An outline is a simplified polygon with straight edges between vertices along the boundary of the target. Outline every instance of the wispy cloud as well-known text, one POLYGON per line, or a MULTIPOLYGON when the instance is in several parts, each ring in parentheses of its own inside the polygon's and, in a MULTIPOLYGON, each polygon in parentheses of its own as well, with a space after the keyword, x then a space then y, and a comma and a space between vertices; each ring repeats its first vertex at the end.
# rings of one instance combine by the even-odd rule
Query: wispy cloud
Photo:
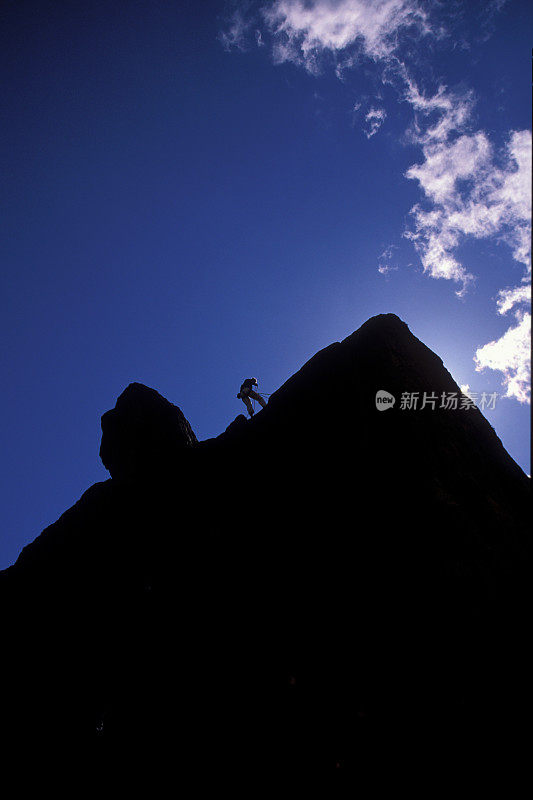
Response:
POLYGON ((450 91, 445 85, 441 84, 434 94, 428 96, 420 91, 416 83, 410 76, 407 69, 403 63, 396 62, 395 67, 398 77, 403 81, 404 86, 402 99, 408 102, 415 113, 412 127, 409 133, 409 138, 415 143, 428 146, 433 142, 441 142, 446 140, 451 132, 464 130, 469 121, 474 103, 474 96, 472 90, 456 91, 450 91))
POLYGON ((246 6, 247 14, 243 13, 243 7, 235 7, 220 38, 227 50, 234 46, 243 50, 246 34, 263 26, 270 39, 273 59, 275 63, 291 62, 314 74, 321 71, 323 58, 328 55, 340 60, 338 67, 346 66, 345 61, 352 65, 358 53, 376 61, 388 59, 397 49, 400 33, 409 30, 420 36, 433 33, 424 6, 415 0, 275 0, 266 6, 256 7, 255 14, 250 12, 250 3, 246 6))
POLYGON ((481 41, 487 41, 492 35, 496 27, 496 20, 498 16, 507 2, 507 0, 488 0, 484 5, 480 20, 480 26, 478 36, 481 41))
POLYGON ((487 368, 501 372, 503 376, 503 383, 506 389, 506 396, 517 400, 522 403, 530 403, 531 389, 531 312, 531 283, 527 274, 520 285, 498 291, 497 310, 499 315, 505 315, 514 309, 515 324, 510 326, 500 338, 485 345, 476 351, 474 359, 477 372, 487 368))
POLYGON ((398 270, 398 266, 392 263, 393 259, 394 250, 397 249, 395 245, 391 245, 385 249, 379 257, 378 271, 379 273, 387 276, 390 272, 398 270))
POLYGON ((410 139, 421 145, 424 161, 407 169, 406 178, 418 181, 426 201, 411 208, 413 228, 405 234, 415 245, 425 271, 434 278, 445 278, 462 284, 456 294, 463 296, 474 277, 457 258, 457 248, 467 237, 502 240, 510 247, 514 259, 525 267, 521 283, 499 291, 496 302, 498 314, 503 315, 514 309, 515 321, 500 338, 478 349, 474 357, 477 371, 487 368, 501 372, 507 397, 513 397, 520 402, 530 402, 530 341, 531 315, 522 307, 531 301, 531 195, 532 143, 530 130, 510 131, 504 148, 498 153, 485 131, 468 131, 474 99, 471 92, 462 95, 452 94, 442 85, 433 96, 423 97, 412 80, 407 79, 405 98, 416 111, 410 139))
POLYGON ((517 304, 531 303, 531 283, 524 283, 521 285, 508 289, 500 290, 498 294, 497 308, 500 314, 505 314, 517 304))
POLYGON ((375 60, 386 59, 396 50, 399 31, 414 27, 421 33, 429 32, 426 11, 412 0, 276 0, 263 12, 265 20, 274 38, 274 58, 277 63, 288 61, 304 66, 309 72, 316 72, 319 65, 319 58, 326 52, 337 54, 355 45, 359 47, 363 54, 375 60))
POLYGON ((367 124, 365 131, 367 138, 370 138, 375 135, 383 123, 387 115, 384 108, 376 108, 372 107, 366 115, 364 120, 367 124))
POLYGON ((530 384, 531 374, 530 353, 531 331, 531 314, 525 311, 516 311, 516 324, 510 327, 500 339, 490 342, 477 350, 474 359, 477 371, 481 371, 487 368, 499 371, 503 374, 503 383, 506 389, 506 397, 513 398, 522 403, 530 403, 530 384))
MULTIPOLYGON (((515 322, 498 341, 491 342, 476 351, 475 368, 501 370, 508 395, 523 402, 528 398, 529 348, 525 346, 530 317, 523 307, 530 297, 531 131, 509 130, 504 147, 496 147, 487 131, 474 129, 473 114, 476 98, 471 89, 453 90, 441 84, 432 92, 422 91, 409 70, 415 65, 401 49, 409 37, 443 40, 449 33, 432 13, 439 4, 420 3, 415 0, 274 0, 267 7, 253 3, 237 7, 221 40, 226 49, 245 47, 245 39, 254 33, 257 45, 268 47, 275 64, 291 63, 317 75, 329 65, 341 79, 366 57, 379 66, 381 80, 396 88, 398 100, 409 104, 414 116, 405 138, 420 148, 422 158, 405 172, 406 179, 418 182, 422 198, 410 211, 411 225, 404 234, 414 245, 425 273, 432 278, 449 280, 459 285, 456 294, 463 298, 476 278, 468 264, 460 263, 459 248, 466 239, 491 239, 508 245, 515 260, 525 268, 520 284, 500 290, 496 299, 496 311, 502 316, 513 310, 515 322)), ((364 115, 363 130, 368 140, 375 135, 388 115, 382 103, 369 106, 358 101, 351 112, 364 115)), ((492 0, 484 6, 480 24, 486 34, 506 0, 492 0)), ((384 276, 398 267, 391 264, 391 249, 381 254, 378 269, 384 276)), ((453 10, 446 11, 449 22, 457 28, 453 10)))
MULTIPOLYGON (((224 28, 218 33, 218 38, 225 50, 229 52, 233 49, 245 51, 248 47, 248 39, 250 32, 254 29, 255 9, 248 3, 244 2, 239 4, 234 3, 231 11, 227 16, 224 28)), ((255 34, 257 46, 263 45, 261 33, 258 29, 255 34)))
POLYGON ((422 147, 423 161, 410 167, 405 174, 408 179, 417 180, 426 202, 412 207, 413 228, 406 233, 418 250, 424 270, 436 278, 446 278, 460 283, 462 288, 456 292, 462 297, 474 277, 457 259, 456 250, 467 235, 477 239, 497 237, 511 247, 514 258, 528 268, 530 261, 530 238, 531 200, 530 185, 531 163, 531 133, 527 131, 510 131, 504 152, 496 152, 486 131, 468 131, 474 101, 471 91, 458 95, 441 86, 435 94, 428 97, 421 94, 412 80, 406 79, 405 100, 411 104, 415 112, 415 119, 410 134, 411 140, 422 147))

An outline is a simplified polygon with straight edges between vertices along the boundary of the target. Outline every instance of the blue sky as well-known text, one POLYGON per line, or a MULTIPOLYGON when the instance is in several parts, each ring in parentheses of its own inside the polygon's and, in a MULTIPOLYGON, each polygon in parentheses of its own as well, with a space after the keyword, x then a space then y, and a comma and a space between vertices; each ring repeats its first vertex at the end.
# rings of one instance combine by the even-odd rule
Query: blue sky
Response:
POLYGON ((531 74, 532 9, 527 1, 416 3, 412 0, 278 0, 256 3, 142 1, 74 3, 4 2, 0 17, 0 226, 0 292, 2 339, 2 483, 0 568, 10 565, 28 542, 76 501, 91 484, 109 476, 99 461, 100 418, 132 380, 154 387, 183 410, 200 440, 220 433, 244 408, 235 396, 243 377, 256 375, 264 392, 273 392, 317 350, 348 335, 374 314, 393 311, 406 321, 414 334, 440 355, 455 379, 472 393, 498 392, 495 408, 484 412, 512 456, 529 473, 529 417, 531 74))

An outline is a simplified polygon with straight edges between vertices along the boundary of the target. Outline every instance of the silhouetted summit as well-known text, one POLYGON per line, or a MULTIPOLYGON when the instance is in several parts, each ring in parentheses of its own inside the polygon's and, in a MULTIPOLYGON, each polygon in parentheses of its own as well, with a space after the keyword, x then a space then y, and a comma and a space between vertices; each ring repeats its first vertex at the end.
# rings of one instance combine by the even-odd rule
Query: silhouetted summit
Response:
POLYGON ((267 406, 249 420, 240 414, 220 436, 199 443, 181 410, 141 383, 131 383, 102 419, 101 458, 113 477, 90 488, 74 506, 23 550, 15 565, 1 574, 4 608, 9 609, 6 631, 7 679, 12 689, 4 720, 11 734, 90 742, 97 755, 121 747, 156 753, 169 770, 215 778, 332 774, 342 769, 363 784, 387 763, 414 769, 438 760, 449 766, 465 760, 486 770, 517 732, 527 684, 525 632, 529 565, 529 480, 507 452, 483 414, 468 402, 438 356, 417 339, 396 315, 374 316, 350 336, 321 350, 271 396, 267 406), (384 410, 375 399, 382 392, 395 399, 384 410))

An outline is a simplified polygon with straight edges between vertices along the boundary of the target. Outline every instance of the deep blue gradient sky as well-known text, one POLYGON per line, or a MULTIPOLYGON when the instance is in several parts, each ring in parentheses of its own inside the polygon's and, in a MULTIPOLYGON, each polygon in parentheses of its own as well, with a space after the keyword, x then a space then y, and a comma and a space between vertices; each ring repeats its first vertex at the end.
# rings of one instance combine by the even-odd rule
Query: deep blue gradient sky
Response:
MULTIPOLYGON (((399 29, 397 43, 379 51, 371 37, 328 49, 315 35, 313 69, 303 60, 297 14, 283 33, 260 10, 281 8, 281 1, 269 4, 140 0, 76 3, 4 1, 0 13, 0 292, 2 339, 2 483, 0 569, 14 562, 22 547, 75 502, 92 483, 109 477, 99 460, 100 417, 129 383, 137 380, 156 389, 182 409, 200 439, 218 435, 245 407, 234 397, 243 378, 256 374, 264 391, 272 392, 318 350, 350 333, 376 313, 394 312, 407 322, 412 332, 439 355, 457 382, 475 392, 499 392, 495 410, 484 412, 514 459, 529 473, 529 403, 505 395, 504 371, 475 369, 474 354, 524 319, 524 303, 501 315, 495 307, 500 290, 524 285, 525 264, 513 257, 512 229, 520 219, 516 198, 502 200, 501 182, 517 168, 503 154, 511 132, 531 130, 530 58, 532 15, 529 2, 446 4, 446 17, 437 5, 429 22, 439 34, 417 37, 399 29), (493 153, 476 172, 462 172, 446 202, 458 205, 472 190, 477 216, 482 202, 501 215, 487 236, 462 234, 449 252, 475 279, 458 298, 459 282, 423 269, 424 239, 407 239, 416 203, 431 211, 433 202, 406 173, 414 164, 435 163, 458 138, 482 131, 493 153), (443 84, 458 108, 471 91, 474 98, 467 122, 431 146, 428 129, 452 112, 441 107, 421 118, 414 135, 415 101, 405 93, 416 84, 428 104, 443 84), (383 124, 369 137, 370 110, 385 110, 383 124), (497 201, 488 183, 491 166, 502 170, 497 201), (280 43, 287 57, 280 63, 280 43)), ((286 8, 298 11, 298 0, 286 0, 286 8)), ((235 476, 245 492, 249 476, 235 476)), ((438 236, 450 236, 441 219, 438 236)), ((333 13, 338 5, 320 0, 333 13)))

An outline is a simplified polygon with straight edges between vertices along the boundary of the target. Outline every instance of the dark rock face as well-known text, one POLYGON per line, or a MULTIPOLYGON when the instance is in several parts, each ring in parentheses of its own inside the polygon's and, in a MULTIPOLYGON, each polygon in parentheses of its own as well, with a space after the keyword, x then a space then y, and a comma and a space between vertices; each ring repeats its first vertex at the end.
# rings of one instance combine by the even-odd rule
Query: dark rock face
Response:
POLYGON ((8 681, 13 690, 4 718, 11 736, 35 735, 90 743, 98 759, 124 745, 185 778, 240 781, 247 797, 258 780, 345 774, 360 788, 374 786, 390 772, 393 784, 400 768, 414 778, 429 770, 435 785, 461 763, 475 776, 490 775, 509 744, 520 762, 519 723, 530 674, 525 635, 530 569, 529 482, 478 409, 400 408, 403 392, 440 396, 461 392, 441 362, 394 314, 371 318, 351 336, 320 351, 271 396, 268 406, 248 421, 241 415, 217 438, 198 443, 181 412, 152 390, 134 383, 103 418, 102 459, 114 477, 89 489, 77 503, 24 550, 15 565, 0 575, 5 608, 10 608, 5 631, 8 681), (380 389, 396 396, 394 407, 379 412, 374 398, 380 389), (48 654, 37 663, 33 653, 48 654))
POLYGON ((197 443, 196 437, 190 425, 179 408, 173 405, 154 390, 138 383, 131 383, 118 398, 115 408, 105 413, 101 420, 103 434, 100 451, 100 456, 105 467, 115 479, 132 480, 156 474, 161 475, 173 470, 179 462, 183 450, 197 443))

